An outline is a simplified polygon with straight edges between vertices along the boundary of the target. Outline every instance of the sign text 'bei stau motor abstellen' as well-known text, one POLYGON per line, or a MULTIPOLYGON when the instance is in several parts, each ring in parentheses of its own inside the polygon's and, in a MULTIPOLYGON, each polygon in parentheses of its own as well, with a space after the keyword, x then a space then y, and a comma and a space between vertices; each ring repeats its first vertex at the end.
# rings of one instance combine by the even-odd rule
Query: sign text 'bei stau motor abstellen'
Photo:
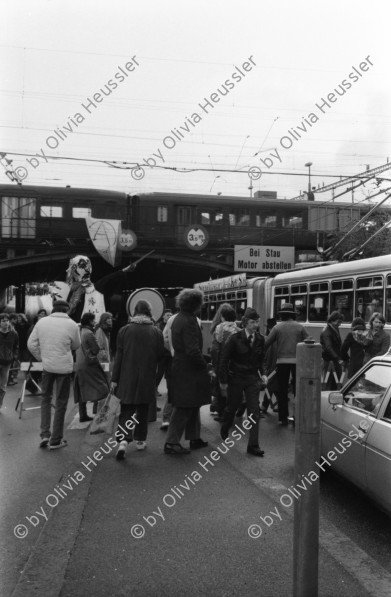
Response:
POLYGON ((235 271, 270 272, 280 272, 293 269, 295 261, 295 248, 291 247, 242 245, 235 245, 234 250, 234 267, 235 271))

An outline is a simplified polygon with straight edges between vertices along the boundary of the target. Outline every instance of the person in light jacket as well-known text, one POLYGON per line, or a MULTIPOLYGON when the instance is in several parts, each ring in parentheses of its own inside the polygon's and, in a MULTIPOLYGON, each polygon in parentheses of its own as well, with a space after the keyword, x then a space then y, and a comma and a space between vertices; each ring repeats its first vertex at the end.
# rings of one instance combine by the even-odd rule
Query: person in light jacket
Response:
POLYGON ((71 381, 74 363, 72 352, 77 350, 80 345, 80 336, 79 327, 67 314, 70 306, 65 300, 58 300, 53 303, 53 310, 50 316, 40 319, 35 326, 28 340, 28 349, 37 360, 42 362, 43 367, 42 382, 41 427, 41 440, 40 447, 53 449, 65 447, 68 443, 63 437, 64 420, 70 393, 71 381), (54 384, 56 384, 56 396, 55 411, 52 432, 51 428, 51 407, 54 384))

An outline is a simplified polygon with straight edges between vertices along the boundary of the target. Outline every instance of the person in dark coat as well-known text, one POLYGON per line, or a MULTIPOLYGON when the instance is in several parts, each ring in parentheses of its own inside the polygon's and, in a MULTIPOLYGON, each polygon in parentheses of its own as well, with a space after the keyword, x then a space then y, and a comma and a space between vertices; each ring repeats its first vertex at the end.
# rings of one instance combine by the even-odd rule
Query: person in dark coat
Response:
POLYGON ((79 416, 80 422, 92 421, 92 417, 87 416, 86 402, 96 402, 107 397, 110 389, 108 381, 104 371, 99 362, 98 355, 100 348, 94 333, 95 318, 95 314, 89 312, 82 315, 80 333, 81 341, 81 345, 76 352, 76 373, 74 381, 74 397, 75 401, 79 406, 79 416))
POLYGON ((257 330, 259 323, 259 314, 253 309, 249 307, 245 311, 242 321, 244 329, 230 336, 224 346, 222 352, 219 371, 220 387, 223 392, 228 390, 227 403, 224 411, 221 429, 221 438, 225 441, 228 437, 229 431, 233 424, 236 411, 242 400, 243 392, 246 399, 248 418, 252 423, 249 430, 247 453, 262 457, 265 453, 259 446, 259 421, 260 417, 259 400, 259 390, 267 384, 264 365, 265 349, 265 338, 257 330))
POLYGON ((183 289, 177 298, 178 313, 173 320, 171 328, 171 338, 174 354, 171 370, 171 396, 173 409, 167 434, 167 440, 164 446, 164 453, 169 454, 186 454, 191 452, 179 443, 185 430, 185 438, 190 440, 190 449, 198 449, 208 445, 200 437, 200 406, 211 403, 210 380, 207 364, 202 353, 202 334, 197 318, 203 302, 203 293, 196 289, 183 289))
POLYGON ((339 328, 345 317, 338 311, 333 311, 328 318, 326 328, 320 333, 320 341, 322 348, 323 369, 322 376, 323 380, 323 385, 322 389, 329 391, 336 390, 338 386, 336 378, 340 379, 344 362, 341 356, 341 349, 342 343, 339 331, 339 328))
MULTIPOLYGON (((232 333, 236 333, 241 330, 236 323, 236 312, 230 304, 224 303, 220 311, 220 323, 214 329, 211 350, 212 373, 214 377, 213 391, 213 395, 215 399, 214 406, 214 410, 217 412, 216 421, 222 422, 224 410, 226 405, 226 395, 221 394, 219 377, 220 360, 223 348, 226 342, 232 333)), ((212 401, 211 412, 213 403, 212 401)))
POLYGON ((360 317, 356 317, 352 322, 351 330, 346 337, 342 344, 341 351, 341 359, 346 363, 348 363, 347 372, 348 378, 351 378, 363 365, 365 351, 363 343, 361 339, 364 335, 366 328, 364 320, 360 317))
POLYGON ((148 427, 148 412, 150 404, 155 401, 155 383, 157 366, 164 353, 163 333, 154 324, 152 317, 152 306, 147 300, 139 300, 135 306, 134 314, 129 324, 121 328, 118 334, 116 355, 114 362, 111 385, 112 390, 121 401, 121 409, 118 428, 116 435, 119 445, 116 456, 117 460, 122 460, 125 456, 128 444, 133 441, 133 426, 132 416, 136 415, 137 424, 134 433, 137 450, 145 450, 148 427))

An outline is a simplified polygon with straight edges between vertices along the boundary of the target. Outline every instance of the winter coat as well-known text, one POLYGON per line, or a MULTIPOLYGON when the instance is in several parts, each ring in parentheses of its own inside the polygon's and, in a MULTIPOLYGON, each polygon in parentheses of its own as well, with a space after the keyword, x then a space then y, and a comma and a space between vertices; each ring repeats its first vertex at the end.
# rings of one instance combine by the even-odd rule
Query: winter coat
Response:
POLYGON ((174 354, 171 372, 171 384, 172 388, 171 397, 173 406, 184 408, 196 408, 211 402, 211 395, 210 378, 208 374, 207 364, 202 354, 202 347, 203 343, 201 330, 195 315, 181 310, 173 320, 171 328, 171 338, 174 354))
POLYGON ((356 340, 354 336, 353 332, 349 332, 342 344, 341 351, 341 359, 346 362, 348 362, 348 378, 352 377, 358 370, 362 367, 364 358, 364 345, 356 340))
POLYGON ((325 329, 321 332, 320 337, 320 341, 322 348, 322 357, 324 361, 332 361, 337 364, 341 357, 341 346, 342 342, 338 328, 328 324, 325 329))
POLYGON ((73 360, 72 351, 77 350, 80 346, 80 336, 79 327, 66 313, 56 312, 39 320, 35 326, 28 340, 28 349, 37 360, 42 362, 44 370, 51 373, 64 374, 70 374, 73 370, 73 360))
POLYGON ((151 319, 143 315, 139 315, 132 318, 129 324, 121 328, 118 333, 116 353, 111 381, 118 384, 115 392, 122 404, 148 404, 154 402, 156 389, 155 384, 157 365, 164 353, 163 333, 153 324, 151 319))
POLYGON ((0 366, 5 366, 11 364, 13 360, 18 358, 18 354, 19 340, 17 332, 13 329, 10 328, 8 332, 4 333, 0 331, 0 366))
POLYGON ((264 360, 265 354, 265 337, 255 331, 253 344, 250 345, 245 329, 239 332, 231 335, 228 339, 223 348, 220 362, 220 366, 218 375, 220 382, 224 384, 236 377, 240 377, 252 375, 258 377, 258 372, 262 375, 266 373, 264 360))
POLYGON ((101 327, 96 328, 95 336, 96 340, 99 346, 99 352, 97 356, 100 362, 110 363, 111 358, 110 357, 110 338, 101 327))
POLYGON ((80 402, 97 401, 107 397, 109 391, 109 385, 105 374, 98 360, 99 346, 92 330, 87 327, 81 327, 81 345, 76 353, 76 373, 74 383, 74 396, 75 402, 80 402))

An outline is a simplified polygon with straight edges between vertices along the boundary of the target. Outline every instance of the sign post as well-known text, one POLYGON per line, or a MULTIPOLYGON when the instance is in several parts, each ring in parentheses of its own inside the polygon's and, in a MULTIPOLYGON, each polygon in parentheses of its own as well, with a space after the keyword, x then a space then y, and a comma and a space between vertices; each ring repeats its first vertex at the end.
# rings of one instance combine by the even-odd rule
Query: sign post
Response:
POLYGON ((317 597, 318 593, 319 518, 319 478, 317 473, 313 472, 320 455, 320 406, 321 384, 321 345, 310 338, 297 345, 296 386, 296 403, 295 416, 296 432, 295 455, 295 485, 301 496, 295 501, 294 512, 293 597, 317 597))

